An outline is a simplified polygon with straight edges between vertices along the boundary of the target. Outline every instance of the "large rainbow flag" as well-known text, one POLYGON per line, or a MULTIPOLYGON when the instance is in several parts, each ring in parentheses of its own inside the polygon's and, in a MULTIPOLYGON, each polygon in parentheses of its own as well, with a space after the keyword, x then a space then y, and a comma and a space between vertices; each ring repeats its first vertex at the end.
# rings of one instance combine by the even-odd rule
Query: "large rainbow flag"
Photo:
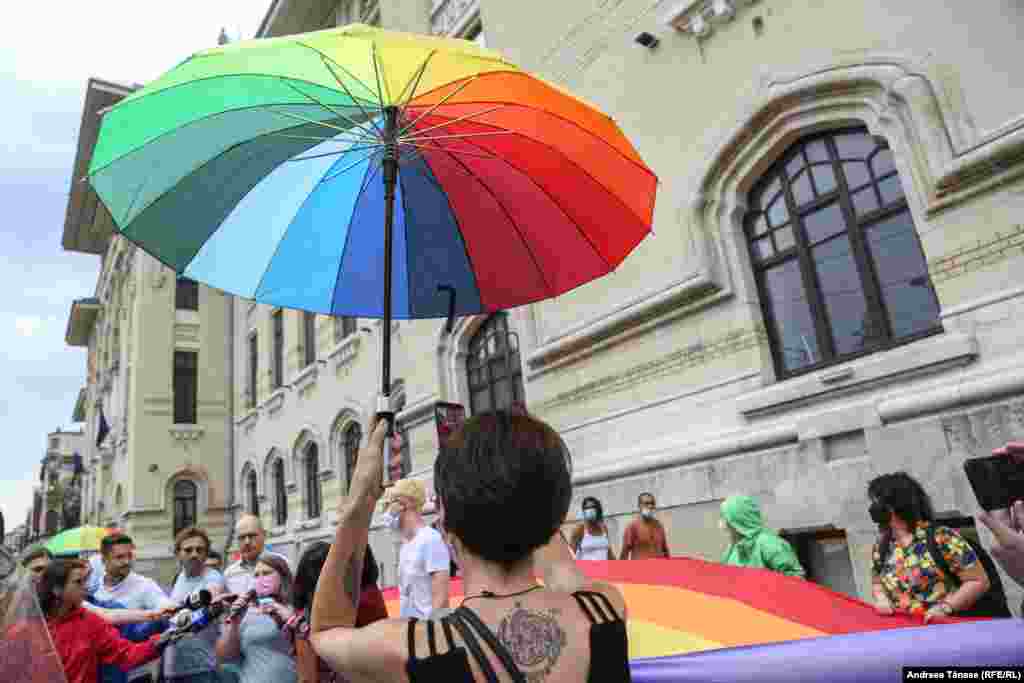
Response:
MULTIPOLYGON (((652 560, 579 562, 580 568, 589 578, 616 584, 627 602, 631 662, 635 681, 744 681, 835 680, 836 667, 845 659, 844 671, 860 672, 848 680, 868 681, 899 680, 902 665, 999 664, 1024 664, 1024 623, 1019 619, 992 621, 951 620, 952 624, 923 626, 923 618, 910 615, 880 616, 871 605, 813 583, 768 571, 727 566, 688 558, 652 560)), ((398 615, 398 589, 384 590, 389 614, 398 615)), ((460 579, 452 579, 453 606, 463 594, 460 579)))

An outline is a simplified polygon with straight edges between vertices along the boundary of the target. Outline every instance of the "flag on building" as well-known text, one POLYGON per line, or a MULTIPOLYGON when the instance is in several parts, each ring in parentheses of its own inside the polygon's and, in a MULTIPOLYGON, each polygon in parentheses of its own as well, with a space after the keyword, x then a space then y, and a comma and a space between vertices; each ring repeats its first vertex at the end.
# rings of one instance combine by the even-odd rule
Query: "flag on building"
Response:
POLYGON ((110 431, 109 425, 104 416, 102 406, 99 407, 99 413, 96 445, 98 447, 99 447, 110 431))

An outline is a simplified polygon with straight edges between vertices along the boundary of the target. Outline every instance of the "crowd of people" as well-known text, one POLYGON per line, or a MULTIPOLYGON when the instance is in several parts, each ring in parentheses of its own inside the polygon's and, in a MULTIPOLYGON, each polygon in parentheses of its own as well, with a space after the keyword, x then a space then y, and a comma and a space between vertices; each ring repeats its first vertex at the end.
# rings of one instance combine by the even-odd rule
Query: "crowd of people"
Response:
MULTIPOLYGON (((177 683, 319 683, 367 680, 454 681, 511 680, 628 681, 627 605, 615 585, 588 580, 578 561, 616 559, 601 502, 590 495, 581 502, 582 522, 566 537, 561 530, 568 515, 572 494, 570 454, 560 436, 548 425, 525 414, 490 413, 469 419, 434 464, 439 520, 430 526, 423 517, 427 494, 422 481, 408 479, 382 487, 385 423, 377 422, 359 453, 348 496, 340 503, 334 543, 317 542, 306 548, 294 570, 286 557, 268 551, 260 518, 246 514, 236 524, 239 559, 225 569, 205 530, 191 526, 175 536, 174 548, 180 569, 168 591, 134 571, 135 547, 131 537, 117 532, 104 538, 96 560, 54 558, 43 548, 33 548, 21 557, 69 683, 151 683, 154 679, 177 683), (399 614, 389 617, 379 585, 378 565, 368 544, 369 523, 376 509, 401 542, 398 565, 399 614), (466 597, 452 610, 449 583, 457 568, 466 597), (494 520, 515 520, 494 534, 494 520)), ((978 515, 996 539, 988 550, 956 531, 936 522, 928 494, 914 478, 899 471, 874 478, 865 492, 865 503, 879 533, 872 554, 872 598, 879 614, 918 613, 930 624, 955 616, 1011 617, 995 562, 1024 586, 1024 503, 978 515)), ((806 575, 791 544, 766 527, 756 498, 733 495, 720 504, 720 526, 730 540, 721 562, 799 577, 806 575)), ((657 518, 655 496, 644 492, 622 537, 620 560, 653 560, 670 557, 665 528, 657 518)), ((1024 445, 1012 444, 1004 451, 1024 465, 1024 445)))

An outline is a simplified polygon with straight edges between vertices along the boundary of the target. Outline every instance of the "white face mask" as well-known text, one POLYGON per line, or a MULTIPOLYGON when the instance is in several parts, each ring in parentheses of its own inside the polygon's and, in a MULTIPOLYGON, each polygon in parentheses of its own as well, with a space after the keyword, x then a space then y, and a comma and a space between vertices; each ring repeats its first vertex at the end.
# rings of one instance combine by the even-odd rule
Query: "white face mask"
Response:
POLYGON ((654 516, 654 510, 649 508, 641 508, 641 514, 644 519, 652 519, 654 516))
POLYGON ((398 512, 393 512, 390 505, 381 515, 381 520, 384 524, 387 527, 391 530, 396 532, 400 529, 401 523, 401 515, 403 510, 400 507, 398 512))

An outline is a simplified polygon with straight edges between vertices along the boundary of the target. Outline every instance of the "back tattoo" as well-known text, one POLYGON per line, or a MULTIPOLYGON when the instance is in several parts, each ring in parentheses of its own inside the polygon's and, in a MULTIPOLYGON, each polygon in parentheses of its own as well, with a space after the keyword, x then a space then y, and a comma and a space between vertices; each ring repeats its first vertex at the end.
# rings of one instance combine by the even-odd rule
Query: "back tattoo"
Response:
POLYGON ((500 641, 507 649, 529 683, 542 683, 554 667, 567 643, 566 633, 556 619, 560 613, 560 609, 551 609, 544 612, 524 608, 520 602, 516 602, 514 608, 501 620, 497 635, 500 641))

